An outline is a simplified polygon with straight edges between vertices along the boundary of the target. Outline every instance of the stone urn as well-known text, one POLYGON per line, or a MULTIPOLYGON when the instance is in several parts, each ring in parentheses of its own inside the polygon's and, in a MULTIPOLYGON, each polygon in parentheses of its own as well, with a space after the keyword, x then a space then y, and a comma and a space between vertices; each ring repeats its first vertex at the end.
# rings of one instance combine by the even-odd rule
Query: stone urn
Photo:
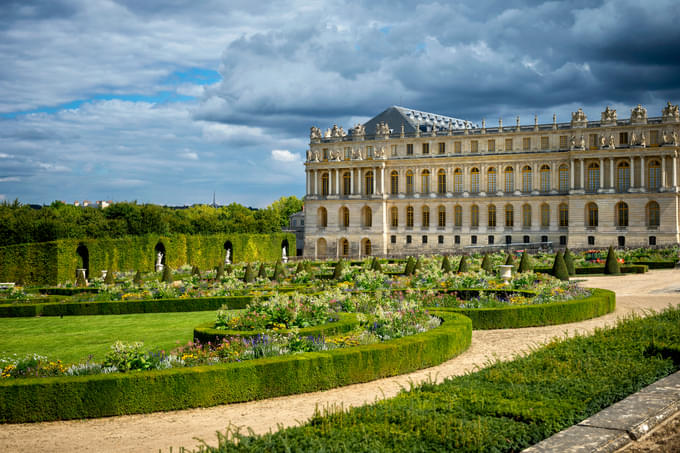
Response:
POLYGON ((512 274, 513 266, 511 265, 500 265, 499 268, 499 273, 501 278, 504 282, 505 285, 508 285, 511 278, 512 278, 512 274))

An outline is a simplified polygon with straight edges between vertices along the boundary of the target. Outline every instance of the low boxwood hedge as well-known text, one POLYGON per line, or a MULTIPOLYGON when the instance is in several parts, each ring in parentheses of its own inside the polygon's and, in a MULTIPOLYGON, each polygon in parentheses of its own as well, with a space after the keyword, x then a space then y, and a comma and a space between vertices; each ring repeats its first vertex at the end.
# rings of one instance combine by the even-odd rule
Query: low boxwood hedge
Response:
POLYGON ((554 325, 580 321, 600 316, 615 311, 615 292, 602 289, 593 289, 591 295, 587 297, 568 301, 543 304, 509 306, 505 307, 473 309, 457 308, 435 308, 437 309, 461 314, 471 318, 474 329, 502 329, 554 325))
POLYGON ((469 319, 453 313, 436 313, 444 320, 441 326, 426 332, 381 343, 321 352, 306 353, 217 365, 156 371, 71 377, 31 378, 0 381, 0 423, 15 423, 99 417, 211 406, 328 389, 406 373, 439 364, 461 353, 470 346, 472 325, 469 319))
POLYGON ((99 288, 91 287, 42 287, 37 289, 40 294, 52 295, 67 296, 72 296, 76 294, 89 293, 95 294, 99 292, 99 288))
POLYGON ((676 265, 676 261, 635 261, 631 263, 634 265, 644 265, 648 267, 648 269, 673 269, 676 265))
MULTIPOLYGON (((620 268, 621 274, 640 274, 648 272, 648 265, 639 263, 641 264, 637 264, 621 265, 620 268)), ((604 274, 605 266, 587 266, 585 267, 575 267, 575 274, 580 275, 595 275, 604 274)), ((550 274, 553 270, 551 268, 543 267, 534 268, 534 272, 541 273, 546 273, 550 274)))
MULTIPOLYGON (((298 329, 299 335, 316 337, 321 336, 328 336, 351 331, 360 324, 357 315, 353 313, 337 313, 338 321, 328 323, 321 325, 302 328, 298 329)), ((251 338, 263 334, 263 331, 249 330, 221 330, 214 328, 215 324, 214 321, 197 326, 194 330, 194 339, 198 339, 202 343, 213 342, 220 342, 222 338, 237 337, 251 338)), ((281 329, 276 332, 286 334, 292 331, 288 329, 281 329)))

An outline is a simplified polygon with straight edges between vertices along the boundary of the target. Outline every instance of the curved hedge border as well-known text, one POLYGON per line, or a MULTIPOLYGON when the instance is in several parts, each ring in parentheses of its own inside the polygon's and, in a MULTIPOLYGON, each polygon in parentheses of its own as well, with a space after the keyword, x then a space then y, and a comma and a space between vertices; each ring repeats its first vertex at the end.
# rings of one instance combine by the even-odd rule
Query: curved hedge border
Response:
POLYGON ((322 390, 393 376, 436 365, 448 360, 466 350, 470 346, 472 325, 469 319, 453 313, 436 312, 444 321, 441 326, 426 332, 377 344, 216 365, 156 371, 73 377, 32 378, 0 381, 0 423, 17 423, 99 417, 212 406, 322 390))
POLYGON ((474 329, 504 329, 552 325, 576 322, 600 316, 615 311, 615 292, 602 289, 593 289, 593 293, 589 296, 580 299, 544 304, 513 306, 493 308, 467 309, 461 308, 429 308, 434 310, 458 313, 470 318, 474 329))
MULTIPOLYGON (((298 332, 300 336, 310 336, 333 335, 350 331, 360 324, 357 315, 353 313, 337 313, 338 321, 299 329, 298 332)), ((220 330, 214 328, 214 321, 197 326, 194 330, 194 339, 198 339, 202 343, 220 341, 226 337, 236 337, 251 338, 263 334, 263 331, 245 330, 220 330)), ((277 333, 287 334, 292 331, 289 329, 277 330, 277 333)))

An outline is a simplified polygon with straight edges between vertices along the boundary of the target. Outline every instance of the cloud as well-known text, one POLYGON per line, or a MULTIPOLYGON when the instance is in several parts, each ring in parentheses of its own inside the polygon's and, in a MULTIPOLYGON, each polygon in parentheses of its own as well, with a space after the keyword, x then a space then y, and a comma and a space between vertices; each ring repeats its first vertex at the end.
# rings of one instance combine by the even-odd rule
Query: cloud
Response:
POLYGON ((185 150, 184 152, 180 154, 183 157, 190 160, 198 160, 199 158, 198 153, 194 151, 189 150, 185 150))
POLYGON ((18 177, 0 177, 0 183, 13 182, 18 182, 22 180, 18 177))
POLYGON ((281 162, 291 163, 292 162, 301 162, 301 158, 300 155, 293 153, 287 150, 272 150, 271 155, 273 160, 281 162))

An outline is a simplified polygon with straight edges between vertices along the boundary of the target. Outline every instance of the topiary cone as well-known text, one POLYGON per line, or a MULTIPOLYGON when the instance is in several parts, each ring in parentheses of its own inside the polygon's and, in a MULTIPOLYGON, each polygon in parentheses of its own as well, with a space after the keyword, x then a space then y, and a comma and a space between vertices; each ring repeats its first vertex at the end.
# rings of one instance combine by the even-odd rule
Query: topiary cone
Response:
POLYGON ((261 263, 258 273, 258 278, 268 279, 266 278, 268 278, 266 270, 264 263, 261 263))
POLYGON ((255 279, 255 275, 251 265, 248 263, 245 270, 244 275, 244 282, 248 283, 252 283, 255 279))
POLYGON ((133 282, 135 286, 141 286, 143 283, 142 275, 140 271, 138 270, 133 278, 133 282))
POLYGON ((573 257, 568 248, 566 248, 563 256, 569 275, 571 276, 575 275, 575 268, 574 264, 573 257))
POLYGON ((340 279, 342 274, 343 268, 344 266, 342 258, 340 259, 339 259, 335 266, 333 275, 333 279, 336 280, 340 279))
POLYGON ((458 273, 462 273, 470 271, 469 270, 469 263, 467 255, 463 255, 459 263, 458 269, 458 273))
POLYGON ((616 275, 620 274, 620 268, 618 260, 614 248, 610 245, 606 259, 604 273, 610 275, 616 275))
POLYGON ((519 271, 520 273, 525 272, 529 272, 533 270, 533 267, 530 258, 526 252, 527 251, 524 251, 521 258, 519 266, 519 271))
POLYGON ((113 274, 114 274, 112 270, 110 269, 108 269, 106 275, 104 279, 104 283, 108 285, 111 285, 115 283, 114 277, 113 274))
POLYGON ((221 279, 224 275, 225 270, 224 263, 220 262, 217 267, 216 270, 216 277, 217 279, 221 279))
POLYGON ((373 271, 382 272, 382 268, 380 263, 377 258, 378 257, 374 257, 372 262, 371 264, 371 268, 373 271))
POLYGON ((199 267, 195 265, 193 266, 192 267, 192 273, 191 271, 192 276, 196 276, 200 277, 201 275, 199 267))
POLYGON ((303 261, 299 261, 297 265, 295 273, 297 274, 303 271, 304 270, 304 266, 303 261))
POLYGON ((452 267, 450 262, 448 258, 449 257, 445 255, 443 258, 442 262, 441 269, 444 273, 448 273, 452 272, 452 267))
POLYGON ((493 264, 491 259, 489 255, 485 253, 481 264, 481 269, 488 273, 493 273, 493 264))
POLYGON ((167 265, 165 265, 163 269, 162 280, 164 282, 168 283, 172 283, 174 280, 171 268, 167 265))
POLYGON ((285 272, 283 268, 282 264, 280 260, 277 260, 274 271, 273 277, 272 279, 279 282, 285 279, 285 272))
POLYGON ((510 265, 514 266, 515 264, 515 260, 513 254, 510 252, 507 257, 505 263, 505 265, 510 265))
POLYGON ((414 273, 415 267, 415 261, 413 257, 409 256, 406 263, 404 273, 404 275, 411 275, 414 273))
POLYGON ((555 258, 552 270, 552 275, 557 278, 563 281, 569 281, 569 276, 562 252, 558 252, 555 257, 555 258))

